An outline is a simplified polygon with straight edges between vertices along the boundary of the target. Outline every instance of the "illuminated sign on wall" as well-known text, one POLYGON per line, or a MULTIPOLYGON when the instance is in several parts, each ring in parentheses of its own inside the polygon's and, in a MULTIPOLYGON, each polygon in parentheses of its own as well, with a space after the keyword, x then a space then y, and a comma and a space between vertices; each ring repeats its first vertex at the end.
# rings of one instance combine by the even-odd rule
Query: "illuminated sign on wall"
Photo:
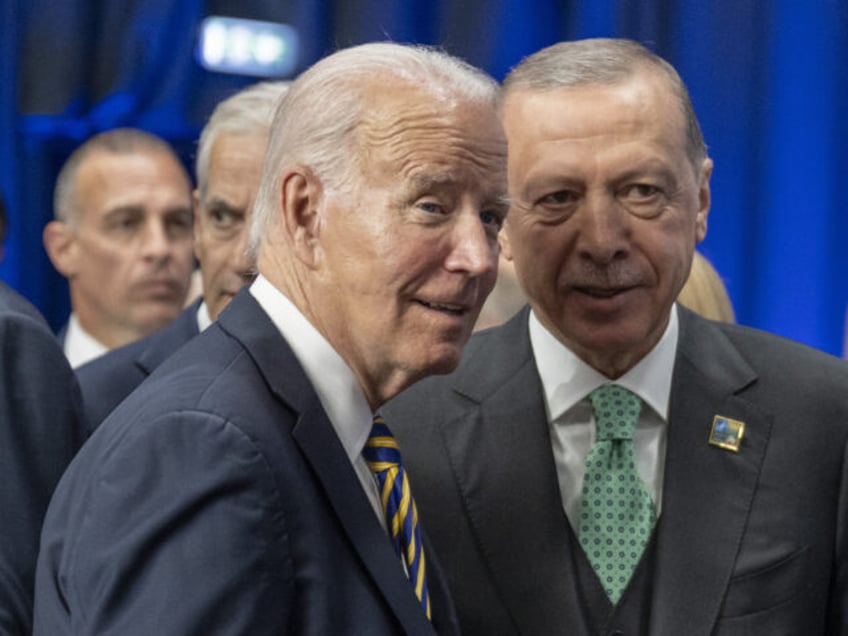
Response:
POLYGON ((299 44, 297 30, 285 24, 218 16, 211 16, 204 19, 201 24, 196 56, 199 64, 208 70, 217 72, 274 78, 290 77, 297 64, 299 44))

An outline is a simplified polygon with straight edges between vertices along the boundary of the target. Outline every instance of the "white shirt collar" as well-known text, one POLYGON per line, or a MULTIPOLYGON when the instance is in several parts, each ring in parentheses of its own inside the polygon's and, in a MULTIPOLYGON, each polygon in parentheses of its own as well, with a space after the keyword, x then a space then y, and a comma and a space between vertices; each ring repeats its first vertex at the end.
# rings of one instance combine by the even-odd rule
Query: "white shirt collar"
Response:
POLYGON ((64 341, 63 349, 71 367, 75 369, 84 364, 106 353, 109 349, 84 330, 75 314, 71 313, 68 324, 64 341))
MULTIPOLYGON (((543 389, 549 421, 554 421, 588 395, 595 388, 610 382, 608 378, 591 367, 579 358, 549 332, 531 311, 529 322, 530 341, 543 389)), ((675 304, 671 310, 668 325, 660 340, 648 354, 615 382, 634 392, 666 422, 670 390, 679 332, 677 309, 675 304)))
POLYGON ((199 332, 202 332, 212 324, 212 321, 208 311, 208 307, 204 300, 199 305, 197 312, 196 318, 199 332))
POLYGON ((292 349, 315 390, 324 409, 351 462, 358 460, 370 433, 373 415, 367 400, 352 371, 341 357, 289 299, 260 274, 250 286, 250 292, 266 312, 292 349))

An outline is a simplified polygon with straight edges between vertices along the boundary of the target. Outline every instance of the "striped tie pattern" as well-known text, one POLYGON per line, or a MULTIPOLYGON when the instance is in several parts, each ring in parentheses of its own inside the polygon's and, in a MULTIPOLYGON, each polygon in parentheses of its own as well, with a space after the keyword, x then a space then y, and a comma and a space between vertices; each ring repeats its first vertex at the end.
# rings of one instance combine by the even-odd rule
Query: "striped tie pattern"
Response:
POLYGON ((430 601, 427 589, 426 564, 416 506, 410 490, 409 481, 402 465, 400 452, 395 439, 380 415, 374 417, 374 424, 363 451, 363 456, 378 482, 382 506, 391 540, 398 555, 404 562, 416 595, 429 619, 431 615, 430 601))

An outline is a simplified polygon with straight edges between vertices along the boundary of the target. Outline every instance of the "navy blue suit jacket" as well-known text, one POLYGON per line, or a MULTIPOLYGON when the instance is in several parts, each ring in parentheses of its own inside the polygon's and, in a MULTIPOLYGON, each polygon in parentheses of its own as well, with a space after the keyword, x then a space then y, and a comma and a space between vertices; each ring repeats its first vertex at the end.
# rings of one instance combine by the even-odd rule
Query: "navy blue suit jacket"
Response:
POLYGON ((426 542, 433 623, 429 623, 314 390, 285 340, 249 292, 243 289, 213 325, 168 359, 104 421, 86 444, 61 481, 46 518, 36 584, 35 635, 100 634, 183 636, 190 634, 432 635, 457 633, 455 617, 434 553, 426 542))
POLYGON ((160 330, 149 336, 111 351, 78 368, 76 372, 82 392, 86 424, 90 433, 156 368, 185 343, 198 334, 197 311, 202 301, 198 300, 180 314, 170 323, 160 330))
POLYGON ((82 433, 79 393, 73 373, 47 324, 35 308, 5 284, 0 283, 0 463, 0 610, 0 633, 5 635, 30 634, 32 626, 33 585, 41 524, 51 495, 62 473, 81 443, 82 433))

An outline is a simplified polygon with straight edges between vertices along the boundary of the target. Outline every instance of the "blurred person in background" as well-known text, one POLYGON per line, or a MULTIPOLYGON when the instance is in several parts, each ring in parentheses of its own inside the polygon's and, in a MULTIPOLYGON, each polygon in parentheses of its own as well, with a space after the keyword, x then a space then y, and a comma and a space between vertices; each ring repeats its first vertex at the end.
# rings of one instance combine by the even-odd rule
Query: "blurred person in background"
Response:
POLYGON ((699 251, 695 250, 689 276, 678 296, 678 302, 689 309, 708 319, 731 323, 736 321, 732 304, 728 293, 723 281, 713 265, 699 251))
POLYGON ((137 340, 158 330, 175 318, 182 310, 188 289, 193 265, 192 244, 192 191, 190 179, 179 159, 167 142, 147 132, 125 128, 100 133, 87 141, 71 154, 58 175, 54 196, 55 219, 46 225, 43 236, 45 248, 53 265, 68 281, 72 314, 59 335, 65 354, 74 368, 110 350, 137 340))
POLYGON ((197 188, 194 192, 194 252, 199 263, 202 295, 167 326, 152 335, 107 353, 77 369, 77 373, 83 393, 87 424, 92 431, 138 384, 183 344, 206 328, 241 288, 255 278, 255 260, 246 248, 254 203, 275 109, 288 87, 288 82, 264 82, 249 87, 221 102, 214 110, 200 136, 196 165, 197 188))
POLYGON ((0 633, 11 636, 31 634, 32 625, 34 578, 42 521, 55 485, 84 439, 79 391, 72 371, 47 323, 30 303, 4 283, 0 283, 0 517, 0 633))

